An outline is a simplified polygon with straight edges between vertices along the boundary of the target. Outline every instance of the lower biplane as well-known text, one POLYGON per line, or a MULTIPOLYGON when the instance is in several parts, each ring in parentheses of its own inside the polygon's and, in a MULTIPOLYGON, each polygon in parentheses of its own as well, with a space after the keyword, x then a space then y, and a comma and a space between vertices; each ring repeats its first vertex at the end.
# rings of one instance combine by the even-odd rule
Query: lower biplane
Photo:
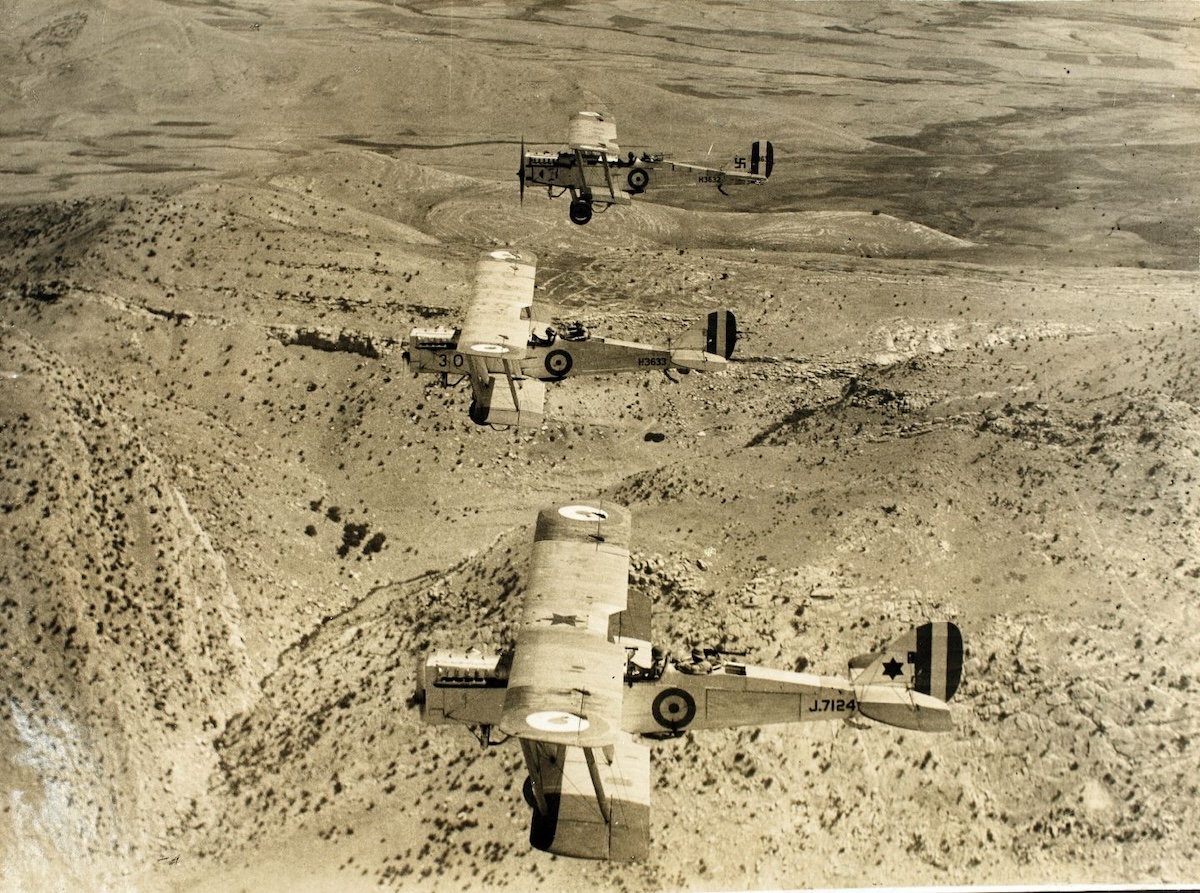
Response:
POLYGON ((452 374, 469 380, 473 395, 469 414, 473 422, 498 426, 538 427, 542 421, 546 383, 580 375, 659 370, 708 371, 724 368, 737 340, 736 319, 729 310, 712 311, 665 346, 655 346, 588 335, 579 325, 559 332, 549 323, 536 321, 533 303, 536 262, 532 253, 500 250, 486 253, 477 265, 474 297, 461 329, 442 327, 411 330, 404 359, 414 374, 440 374, 447 385, 452 374))
POLYGON ((521 144, 520 193, 523 200, 526 184, 547 188, 549 197, 570 193, 569 217, 573 223, 583 225, 591 221, 595 207, 603 209, 615 204, 629 204, 631 195, 642 194, 662 174, 678 173, 704 184, 714 185, 724 195, 726 185, 759 185, 767 180, 773 169, 773 145, 767 140, 756 140, 747 155, 735 155, 729 167, 718 168, 672 161, 662 152, 627 153, 623 158, 616 140, 615 122, 602 114, 584 111, 575 115, 569 122, 567 148, 548 152, 528 152, 521 144))
POLYGON ((485 746, 517 738, 529 773, 524 793, 532 809, 531 845, 564 856, 630 861, 646 857, 649 847, 649 747, 640 739, 674 737, 689 731, 775 723, 864 718, 906 729, 941 733, 953 729, 948 703, 962 679, 963 647, 960 631, 952 622, 927 622, 878 651, 851 659, 846 678, 757 667, 693 652, 693 661, 677 661, 651 644, 649 599, 627 589, 631 519, 628 509, 605 501, 548 507, 538 515, 528 584, 514 646, 500 653, 434 651, 420 664, 416 697, 424 720, 430 724, 457 723, 470 727, 485 746))

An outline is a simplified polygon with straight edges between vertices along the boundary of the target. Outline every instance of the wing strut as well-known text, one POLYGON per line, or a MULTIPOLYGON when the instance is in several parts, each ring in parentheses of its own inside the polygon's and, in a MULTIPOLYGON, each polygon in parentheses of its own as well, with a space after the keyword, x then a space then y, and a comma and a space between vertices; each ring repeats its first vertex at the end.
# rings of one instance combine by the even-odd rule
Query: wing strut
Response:
POLYGON ((519 367, 512 361, 508 359, 503 359, 502 361, 514 406, 519 412, 521 405, 515 380, 515 376, 520 374, 519 367))
POLYGON ((600 811, 606 824, 611 824, 611 807, 604 789, 596 761, 594 748, 583 748, 584 754, 589 772, 592 781, 600 811))
POLYGON ((538 813, 542 816, 550 816, 549 804, 546 797, 540 762, 537 748, 542 747, 538 743, 522 739, 520 741, 525 759, 530 781, 530 789, 533 796, 538 813))
POLYGON ((582 148, 576 148, 576 154, 579 186, 578 184, 579 195, 590 200, 591 193, 586 181, 585 158, 582 148))
POLYGON ((609 194, 609 196, 615 200, 616 195, 616 191, 613 183, 611 171, 606 154, 601 154, 601 162, 603 166, 604 172, 609 194))

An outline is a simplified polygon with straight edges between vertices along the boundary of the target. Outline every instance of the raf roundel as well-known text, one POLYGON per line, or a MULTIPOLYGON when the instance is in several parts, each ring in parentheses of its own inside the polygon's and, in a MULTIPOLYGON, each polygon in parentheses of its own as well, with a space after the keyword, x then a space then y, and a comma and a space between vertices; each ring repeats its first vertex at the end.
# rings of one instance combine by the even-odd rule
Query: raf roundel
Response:
POLYGON ((696 705, 692 695, 683 689, 669 688, 659 693, 655 698, 652 704, 652 714, 656 722, 672 731, 678 731, 684 728, 694 719, 696 712, 696 705))
POLYGON ((552 375, 560 378, 566 376, 570 371, 573 365, 573 359, 570 353, 564 350, 558 349, 548 353, 544 362, 547 372, 552 375))
POLYGON ((526 718, 526 722, 531 728, 545 732, 557 732, 580 733, 587 730, 590 722, 582 717, 563 711, 541 711, 529 714, 526 718))
POLYGON ((568 505, 560 508, 559 511, 560 515, 570 520, 591 522, 608 520, 608 512, 600 508, 584 505, 568 505))
POLYGON ((501 354, 510 352, 510 348, 504 345, 486 342, 476 343, 471 345, 471 350, 481 353, 501 354))

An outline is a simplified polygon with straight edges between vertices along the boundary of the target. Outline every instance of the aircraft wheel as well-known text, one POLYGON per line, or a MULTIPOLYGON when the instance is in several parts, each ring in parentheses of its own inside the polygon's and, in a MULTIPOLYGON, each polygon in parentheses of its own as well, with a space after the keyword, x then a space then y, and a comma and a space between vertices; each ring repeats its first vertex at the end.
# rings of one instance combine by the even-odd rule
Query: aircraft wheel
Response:
POLYGON ((593 211, 591 203, 585 200, 578 200, 571 203, 569 211, 569 215, 572 222, 578 225, 585 225, 592 219, 593 211))
POLYGON ((558 378, 565 377, 570 371, 573 365, 573 359, 570 353, 564 350, 558 349, 549 352, 546 357, 544 363, 546 369, 549 374, 558 378))
POLYGON ((643 168, 632 168, 627 175, 627 182, 631 192, 638 194, 642 193, 646 188, 650 179, 648 171, 643 168))

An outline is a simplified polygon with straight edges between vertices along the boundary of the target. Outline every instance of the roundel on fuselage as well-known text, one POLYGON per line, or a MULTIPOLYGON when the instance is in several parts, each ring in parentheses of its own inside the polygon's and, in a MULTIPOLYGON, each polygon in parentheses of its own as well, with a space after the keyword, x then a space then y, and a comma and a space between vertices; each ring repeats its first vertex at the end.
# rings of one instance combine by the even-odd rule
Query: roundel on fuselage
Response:
POLYGON ((672 731, 678 731, 684 728, 695 718, 696 710, 695 700, 689 692, 678 688, 670 688, 662 691, 654 699, 652 703, 652 714, 656 722, 662 726, 672 731))

